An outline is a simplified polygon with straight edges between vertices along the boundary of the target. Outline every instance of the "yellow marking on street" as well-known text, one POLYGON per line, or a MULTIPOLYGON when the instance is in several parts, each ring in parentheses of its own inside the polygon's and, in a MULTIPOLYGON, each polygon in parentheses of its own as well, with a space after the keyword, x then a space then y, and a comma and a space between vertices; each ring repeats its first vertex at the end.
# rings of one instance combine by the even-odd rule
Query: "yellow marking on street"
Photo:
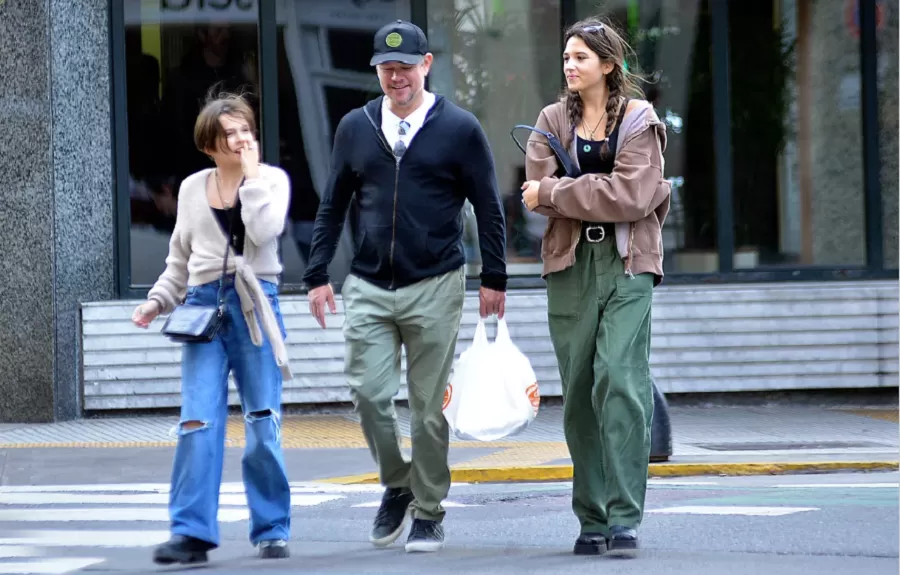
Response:
MULTIPOLYGON (((453 468, 516 467, 527 467, 546 464, 551 462, 570 458, 569 452, 565 442, 528 442, 501 449, 500 451, 457 464, 453 468)), ((486 444, 485 447, 497 447, 493 444, 486 444)))
POLYGON ((856 415, 881 420, 896 423, 900 422, 900 412, 896 409, 844 409, 840 411, 856 415))

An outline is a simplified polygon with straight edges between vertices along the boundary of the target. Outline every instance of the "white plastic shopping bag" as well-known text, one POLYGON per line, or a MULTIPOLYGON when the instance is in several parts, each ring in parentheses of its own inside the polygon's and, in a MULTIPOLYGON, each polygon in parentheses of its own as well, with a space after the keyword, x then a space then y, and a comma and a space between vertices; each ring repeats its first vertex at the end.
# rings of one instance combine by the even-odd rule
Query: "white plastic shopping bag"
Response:
POLYGON ((460 439, 482 441, 492 441, 524 431, 536 417, 539 408, 540 396, 535 374, 529 360, 512 342, 505 320, 499 319, 497 329, 497 337, 493 343, 488 341, 484 321, 479 319, 472 345, 461 354, 456 364, 444 398, 443 411, 452 432, 460 439))

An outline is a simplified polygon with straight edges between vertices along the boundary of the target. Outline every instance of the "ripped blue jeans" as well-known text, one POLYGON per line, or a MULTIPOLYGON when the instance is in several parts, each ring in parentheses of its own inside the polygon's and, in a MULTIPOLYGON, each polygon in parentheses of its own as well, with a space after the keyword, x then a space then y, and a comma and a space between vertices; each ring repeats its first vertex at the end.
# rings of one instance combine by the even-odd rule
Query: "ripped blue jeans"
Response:
MULTIPOLYGON (((242 461, 242 472, 250 518, 250 540, 254 545, 263 540, 288 539, 290 530, 290 488, 286 473, 280 441, 280 416, 282 377, 267 339, 260 348, 252 342, 233 283, 233 277, 228 277, 225 286, 226 313, 217 336, 209 343, 183 345, 182 362, 181 416, 171 481, 169 508, 172 534, 192 537, 219 545, 218 504, 223 465, 227 418, 228 373, 233 374, 243 410, 246 444, 242 461)), ((217 281, 188 289, 186 304, 216 305, 219 285, 217 281)), ((278 287, 270 282, 260 281, 269 299, 283 335, 285 331, 278 300, 278 287)))

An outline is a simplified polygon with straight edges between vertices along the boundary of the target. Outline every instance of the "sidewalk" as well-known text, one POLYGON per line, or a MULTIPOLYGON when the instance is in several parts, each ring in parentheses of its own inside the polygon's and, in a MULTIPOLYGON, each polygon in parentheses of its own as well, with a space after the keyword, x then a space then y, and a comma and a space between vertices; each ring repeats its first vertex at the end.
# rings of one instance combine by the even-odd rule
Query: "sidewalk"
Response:
MULTIPOLYGON (((651 476, 736 475, 809 472, 894 470, 898 469, 898 413, 897 409, 831 408, 804 406, 750 407, 716 407, 669 407, 673 433, 673 454, 668 462, 651 464, 651 476)), ((523 434, 496 442, 473 442, 451 439, 451 462, 455 482, 568 480, 573 473, 563 434, 561 405, 543 406, 533 425, 523 434)), ((0 425, 0 450, 33 449, 50 458, 52 448, 85 448, 134 451, 143 448, 174 448, 177 417, 135 417, 114 419, 97 419, 49 424, 0 425)), ((377 483, 377 475, 353 412, 333 415, 286 415, 281 429, 286 458, 302 457, 304 466, 313 470, 317 480, 339 483, 377 483)), ((238 449, 245 444, 241 418, 231 417, 228 424, 227 446, 238 449)), ((409 448, 409 412, 405 409, 397 410, 405 448, 409 448)))

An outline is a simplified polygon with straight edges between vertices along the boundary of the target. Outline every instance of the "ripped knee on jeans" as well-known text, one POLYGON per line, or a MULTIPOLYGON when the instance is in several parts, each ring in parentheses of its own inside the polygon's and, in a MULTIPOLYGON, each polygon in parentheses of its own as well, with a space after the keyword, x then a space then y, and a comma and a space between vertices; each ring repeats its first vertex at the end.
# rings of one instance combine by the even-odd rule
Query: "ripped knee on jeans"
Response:
POLYGON ((278 416, 273 410, 269 409, 264 409, 250 412, 245 415, 246 421, 251 422, 257 421, 263 419, 270 418, 274 418, 277 422, 278 416))
POLYGON ((179 423, 178 430, 179 434, 183 435, 209 428, 209 423, 205 421, 194 420, 182 421, 184 422, 179 423))

